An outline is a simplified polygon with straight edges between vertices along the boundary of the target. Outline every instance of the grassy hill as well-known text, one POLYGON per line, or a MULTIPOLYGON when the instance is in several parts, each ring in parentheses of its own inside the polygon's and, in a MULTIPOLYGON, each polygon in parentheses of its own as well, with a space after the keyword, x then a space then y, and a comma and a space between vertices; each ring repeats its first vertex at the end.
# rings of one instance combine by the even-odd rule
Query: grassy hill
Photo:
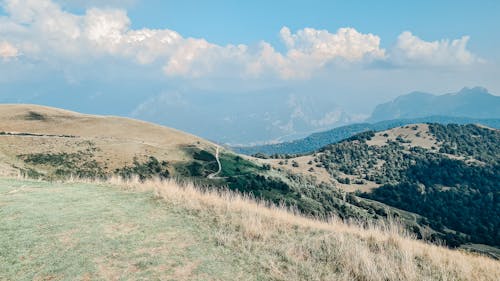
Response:
POLYGON ((328 223, 301 217, 279 208, 270 208, 230 193, 202 192, 190 185, 180 186, 171 181, 90 183, 55 183, 0 178, 0 280, 281 280, 497 280, 500 275, 500 262, 491 259, 427 244, 411 239, 403 234, 393 225, 363 228, 334 221, 328 223))
POLYGON ((101 176, 112 173, 127 166, 134 166, 150 162, 150 157, 154 157, 160 162, 165 161, 167 165, 157 165, 171 174, 176 174, 176 164, 189 163, 193 160, 192 150, 205 150, 215 153, 215 144, 189 134, 168 128, 141 121, 118 117, 86 115, 59 109, 33 105, 0 105, 0 131, 3 135, 0 139, 0 159, 5 168, 3 172, 16 173, 16 169, 38 174, 46 178, 57 178, 70 172, 76 175, 93 176, 101 176))

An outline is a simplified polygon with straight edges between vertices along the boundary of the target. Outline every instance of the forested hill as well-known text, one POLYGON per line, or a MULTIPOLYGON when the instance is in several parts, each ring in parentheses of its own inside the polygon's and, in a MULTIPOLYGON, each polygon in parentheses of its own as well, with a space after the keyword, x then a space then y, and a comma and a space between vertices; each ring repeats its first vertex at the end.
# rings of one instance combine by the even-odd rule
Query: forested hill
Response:
POLYGON ((438 116, 410 119, 398 119, 378 122, 376 123, 364 123, 348 125, 336 128, 326 131, 312 134, 305 138, 293 141, 274 144, 242 147, 231 147, 236 152, 248 155, 254 155, 260 153, 267 155, 280 154, 301 154, 310 153, 330 144, 338 142, 362 132, 371 130, 376 131, 385 130, 405 125, 418 123, 463 124, 481 124, 493 128, 500 129, 500 119, 476 119, 456 117, 438 116))
POLYGON ((455 247, 467 242, 472 242, 500 246, 500 130, 474 125, 414 124, 379 132, 370 131, 358 134, 342 142, 329 145, 310 155, 296 158, 278 159, 271 159, 267 161, 278 161, 283 168, 310 171, 317 173, 321 170, 328 174, 335 185, 357 191, 357 195, 423 216, 418 224, 430 226, 434 229, 445 234, 446 243, 455 247), (289 162, 298 168, 288 167, 289 162), (298 162, 308 157, 307 161, 298 162))

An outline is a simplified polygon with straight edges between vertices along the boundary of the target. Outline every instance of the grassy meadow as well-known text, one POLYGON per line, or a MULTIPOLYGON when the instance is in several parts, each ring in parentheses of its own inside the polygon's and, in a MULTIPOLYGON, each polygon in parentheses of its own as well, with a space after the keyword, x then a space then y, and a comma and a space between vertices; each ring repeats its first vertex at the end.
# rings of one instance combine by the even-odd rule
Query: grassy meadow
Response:
POLYGON ((282 208, 272 207, 231 193, 203 192, 191 185, 180 185, 172 181, 128 182, 114 180, 104 183, 81 182, 53 183, 20 179, 0 179, 0 280, 498 280, 500 276, 500 262, 464 252, 450 250, 411 239, 394 224, 364 228, 335 220, 324 222, 299 216, 282 208))

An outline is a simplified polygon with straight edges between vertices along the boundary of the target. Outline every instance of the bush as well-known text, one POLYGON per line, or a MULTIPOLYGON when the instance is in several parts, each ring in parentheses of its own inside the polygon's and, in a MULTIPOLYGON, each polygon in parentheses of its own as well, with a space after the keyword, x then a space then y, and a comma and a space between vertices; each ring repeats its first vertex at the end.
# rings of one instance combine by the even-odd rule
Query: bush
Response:
MULTIPOLYGON (((164 161, 160 162, 154 156, 150 156, 146 162, 141 163, 135 158, 132 166, 128 167, 128 166, 115 170, 115 174, 116 174, 124 178, 128 179, 135 175, 139 177, 142 181, 156 177, 163 179, 169 178, 170 174, 168 167, 168 162, 164 161)), ((187 167, 190 171, 192 170, 196 172, 196 167, 187 167)))

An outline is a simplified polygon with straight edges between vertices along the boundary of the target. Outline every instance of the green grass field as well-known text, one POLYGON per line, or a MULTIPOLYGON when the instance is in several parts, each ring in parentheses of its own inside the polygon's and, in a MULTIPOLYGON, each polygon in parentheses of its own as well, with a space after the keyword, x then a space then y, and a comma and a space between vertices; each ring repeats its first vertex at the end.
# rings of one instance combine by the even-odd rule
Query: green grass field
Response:
POLYGON ((8 180, 0 180, 0 280, 198 280, 219 279, 230 280, 246 272, 245 276, 255 275, 255 279, 259 279, 259 272, 254 270, 244 261, 230 258, 236 256, 227 253, 228 249, 218 246, 214 238, 217 230, 211 227, 199 216, 155 198, 151 193, 125 191, 115 188, 85 184, 51 184, 43 182, 8 180))
POLYGON ((391 228, 363 228, 334 221, 328 223, 299 216, 280 208, 271 208, 231 193, 203 192, 191 185, 182 186, 172 181, 153 181, 144 183, 119 181, 114 184, 52 183, 24 180, 0 179, 0 280, 219 280, 362 280, 366 281, 399 280, 498 280, 500 269, 498 261, 415 241, 391 228))

